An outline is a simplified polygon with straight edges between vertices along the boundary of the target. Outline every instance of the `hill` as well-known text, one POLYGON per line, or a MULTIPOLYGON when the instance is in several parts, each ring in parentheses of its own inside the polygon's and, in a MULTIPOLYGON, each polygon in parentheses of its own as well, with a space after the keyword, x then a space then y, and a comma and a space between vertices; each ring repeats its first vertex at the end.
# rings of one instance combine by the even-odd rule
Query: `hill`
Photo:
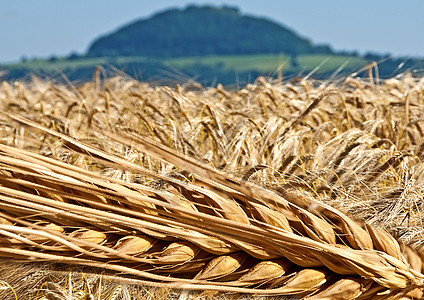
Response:
POLYGON ((301 37, 291 30, 268 19, 244 15, 238 9, 230 7, 190 6, 183 9, 170 9, 154 15, 149 18, 135 21, 95 40, 82 56, 74 53, 66 57, 52 57, 45 59, 32 59, 10 64, 0 65, 0 79, 9 81, 29 79, 31 74, 54 80, 83 82, 91 79, 95 70, 101 65, 105 77, 123 72, 136 79, 168 85, 195 81, 207 86, 219 84, 238 86, 253 82, 259 75, 272 76, 283 73, 285 79, 305 76, 320 79, 325 79, 354 74, 358 76, 368 76, 367 65, 377 61, 380 78, 388 78, 404 72, 409 72, 419 75, 424 71, 424 60, 415 58, 392 58, 377 54, 359 55, 353 52, 335 52, 329 46, 313 44, 309 39, 301 37))
POLYGON ((95 40, 89 48, 88 55, 92 57, 107 56, 143 56, 161 58, 192 56, 221 55, 235 55, 281 53, 292 55, 318 53, 332 54, 332 51, 329 46, 314 46, 310 40, 301 37, 282 25, 267 19, 244 15, 236 8, 225 6, 221 7, 205 6, 195 6, 191 5, 183 9, 171 9, 157 14, 149 18, 136 21, 125 26, 110 34, 105 35, 95 40))

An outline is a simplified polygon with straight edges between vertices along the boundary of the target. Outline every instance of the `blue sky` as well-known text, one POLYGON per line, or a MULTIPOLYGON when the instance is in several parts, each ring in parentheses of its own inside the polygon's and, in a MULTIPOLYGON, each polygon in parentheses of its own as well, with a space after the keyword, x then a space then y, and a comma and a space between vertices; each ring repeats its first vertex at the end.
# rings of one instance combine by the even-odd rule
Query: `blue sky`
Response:
POLYGON ((178 1, 158 0, 154 1, 126 0, 119 1, 103 0, 2 0, 0 14, 0 63, 18 61, 22 56, 31 57, 47 57, 51 55, 67 55, 73 51, 84 53, 92 40, 102 34, 107 33, 133 20, 147 17, 158 11, 173 7, 184 7, 189 4, 210 4, 219 5, 226 4, 239 7, 244 14, 263 16, 283 24, 316 43, 327 43, 337 50, 358 50, 362 53, 369 51, 409 56, 424 56, 424 41, 423 37, 424 23, 424 1, 418 0, 355 0, 351 1, 339 0, 323 0, 319 1, 293 0, 288 1, 254 0, 239 1, 235 0, 221 1, 178 1))

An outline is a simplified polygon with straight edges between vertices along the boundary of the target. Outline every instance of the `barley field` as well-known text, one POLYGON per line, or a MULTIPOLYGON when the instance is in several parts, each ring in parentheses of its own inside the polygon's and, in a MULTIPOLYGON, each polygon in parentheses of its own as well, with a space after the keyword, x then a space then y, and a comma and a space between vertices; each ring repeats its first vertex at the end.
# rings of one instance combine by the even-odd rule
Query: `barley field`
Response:
POLYGON ((78 86, 49 82, 35 78, 30 82, 0 83, 0 299, 7 299, 304 299, 421 299, 424 291, 423 209, 424 181, 424 78, 416 78, 406 73, 388 80, 374 78, 371 71, 368 79, 349 77, 320 82, 309 79, 280 80, 261 78, 239 90, 229 90, 220 85, 208 88, 192 83, 170 87, 139 82, 121 75, 101 80, 97 71, 92 81, 78 86))

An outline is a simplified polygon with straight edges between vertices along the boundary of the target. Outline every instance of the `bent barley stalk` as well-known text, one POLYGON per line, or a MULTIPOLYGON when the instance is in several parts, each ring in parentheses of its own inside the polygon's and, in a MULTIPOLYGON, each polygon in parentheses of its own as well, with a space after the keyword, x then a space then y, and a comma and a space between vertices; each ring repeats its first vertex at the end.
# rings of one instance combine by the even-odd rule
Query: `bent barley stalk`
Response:
MULTIPOLYGON (((198 97, 195 92, 161 87, 156 88, 114 77, 102 85, 97 81, 72 90, 35 81, 33 90, 20 84, 13 89, 4 82, 1 97, 7 97, 6 107, 20 107, 0 114, 3 141, 0 145, 0 256, 18 261, 43 262, 60 271, 63 264, 108 271, 116 279, 158 288, 267 295, 283 295, 319 299, 419 298, 423 295, 424 283, 422 253, 416 248, 421 233, 413 231, 420 226, 421 206, 412 198, 421 196, 422 167, 417 158, 422 129, 417 125, 401 123, 404 113, 383 114, 378 103, 382 98, 372 98, 375 88, 385 89, 392 94, 388 104, 400 106, 396 100, 409 88, 407 111, 410 120, 419 118, 417 107, 422 85, 407 77, 402 81, 389 81, 386 85, 370 86, 351 78, 344 83, 355 92, 340 90, 334 86, 314 88, 312 83, 273 85, 262 79, 238 92, 225 91, 222 86, 202 92, 204 97, 198 97), (55 103, 44 100, 59 94, 55 103), (348 216, 355 208, 358 213, 355 219, 348 216), (245 104, 240 112, 234 101, 245 104), (354 98, 355 93, 363 93, 362 99, 354 98), (384 217, 377 215, 379 210, 387 213, 384 217)), ((52 282, 43 283, 46 288, 39 291, 46 299, 72 297, 72 271, 66 289, 52 282)), ((100 282, 92 286, 84 279, 85 294, 102 295, 100 282)), ((106 292, 112 298, 125 292, 124 286, 114 286, 106 292)), ((15 292, 16 287, 4 281, 5 293, 15 292)))
MULTIPOLYGON (((160 179, 167 181, 176 188, 158 193, 147 186, 116 181, 112 183, 98 174, 72 167, 37 154, 3 145, 0 146, 2 168, 0 194, 3 222, 16 225, 0 224, 0 234, 4 236, 0 254, 6 257, 33 259, 99 267, 136 276, 156 285, 196 289, 262 294, 302 295, 313 294, 318 298, 321 292, 327 295, 332 289, 325 285, 331 277, 353 276, 371 280, 391 292, 406 293, 423 286, 424 275, 410 268, 404 256, 396 257, 384 251, 379 242, 384 233, 371 229, 372 235, 345 215, 323 204, 316 204, 320 214, 315 215, 270 191, 251 184, 241 183, 207 166, 180 155, 146 139, 132 138, 129 142, 147 153, 191 171, 197 182, 203 186, 190 197, 185 197, 184 192, 191 184, 158 175, 160 179), (267 224, 266 219, 253 218, 252 207, 278 210, 280 206, 290 213, 289 224, 300 224, 306 235, 267 224), (172 265, 189 265, 203 252, 209 253, 210 259, 186 273, 173 274, 172 265), (166 196, 190 200, 193 209, 189 210, 177 202, 169 203, 166 196), (271 263, 281 259, 292 266, 275 274, 275 268, 281 265, 271 263), (208 203, 210 209, 218 211, 215 216, 201 212, 203 203, 208 203), (130 241, 131 251, 121 250, 122 244, 131 235, 137 238, 130 241), (68 224, 67 219, 85 225, 77 227, 68 224), (273 281, 283 276, 288 277, 273 285, 273 281), (162 243, 160 252, 154 247, 155 243, 162 243), (224 212, 233 216, 226 219, 224 212), (216 196, 216 202, 207 200, 216 196), (233 204, 236 209, 226 210, 233 204), (218 196, 214 190, 227 197, 218 196)), ((120 158, 36 125, 20 117, 9 115, 20 122, 63 138, 83 152, 118 168, 143 172, 142 168, 129 162, 123 165, 120 158)), ((282 212, 279 218, 287 218, 282 212)), ((333 285, 342 284, 338 280, 333 285)))

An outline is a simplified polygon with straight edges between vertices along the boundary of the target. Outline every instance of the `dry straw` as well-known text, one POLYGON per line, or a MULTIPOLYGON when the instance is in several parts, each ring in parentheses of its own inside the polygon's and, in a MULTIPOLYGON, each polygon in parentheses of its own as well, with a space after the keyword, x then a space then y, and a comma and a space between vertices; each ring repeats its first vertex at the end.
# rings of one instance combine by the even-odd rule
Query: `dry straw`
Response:
POLYGON ((12 275, 1 269, 8 281, 0 281, 3 295, 49 299, 63 299, 95 296, 100 299, 127 299, 131 297, 126 285, 116 284, 121 280, 151 289, 205 291, 255 295, 279 295, 319 299, 389 299, 422 297, 424 279, 420 247, 422 240, 422 120, 423 90, 421 81, 405 75, 401 78, 375 84, 349 78, 339 84, 304 81, 297 83, 271 83, 262 78, 238 91, 228 91, 222 87, 203 89, 194 86, 156 87, 119 77, 75 87, 67 87, 35 80, 30 84, 16 83, 13 87, 3 82, 0 94, 2 108, 0 130, 0 257, 10 258, 24 268, 29 268, 26 290, 12 282, 12 275), (99 281, 75 280, 77 273, 66 271, 69 265, 81 267, 84 272, 105 273, 105 278, 114 278, 115 284, 103 290, 99 281), (61 283, 53 274, 66 274, 66 284, 61 283), (45 275, 37 275, 43 267, 49 268, 45 275), (23 266, 23 262, 38 262, 23 266))

